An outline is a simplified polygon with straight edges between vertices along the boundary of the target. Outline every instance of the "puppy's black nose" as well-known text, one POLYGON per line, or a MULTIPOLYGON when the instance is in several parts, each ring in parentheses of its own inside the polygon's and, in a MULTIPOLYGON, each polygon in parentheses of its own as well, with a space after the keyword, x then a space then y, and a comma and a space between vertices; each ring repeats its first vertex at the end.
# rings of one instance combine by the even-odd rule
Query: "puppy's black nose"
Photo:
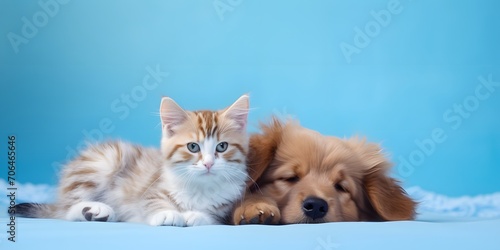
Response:
POLYGON ((325 216, 328 211, 328 205, 326 201, 322 199, 314 197, 309 197, 303 202, 302 206, 302 210, 303 210, 305 215, 314 220, 315 219, 321 218, 325 216))

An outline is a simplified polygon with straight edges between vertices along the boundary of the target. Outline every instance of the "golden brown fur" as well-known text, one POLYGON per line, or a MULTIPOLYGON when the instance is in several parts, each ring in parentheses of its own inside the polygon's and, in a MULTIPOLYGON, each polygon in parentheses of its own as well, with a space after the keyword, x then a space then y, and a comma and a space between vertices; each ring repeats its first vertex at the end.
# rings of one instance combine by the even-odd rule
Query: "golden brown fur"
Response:
POLYGON ((397 181, 387 175, 391 165, 382 153, 379 146, 357 138, 343 139, 322 135, 316 132, 302 127, 295 122, 282 122, 274 118, 270 125, 262 125, 262 133, 251 136, 250 143, 250 151, 248 156, 249 172, 253 181, 248 183, 248 190, 244 200, 234 211, 233 220, 235 224, 259 223, 270 224, 313 223, 344 221, 373 221, 408 220, 413 219, 415 212, 415 202, 408 197, 397 181))

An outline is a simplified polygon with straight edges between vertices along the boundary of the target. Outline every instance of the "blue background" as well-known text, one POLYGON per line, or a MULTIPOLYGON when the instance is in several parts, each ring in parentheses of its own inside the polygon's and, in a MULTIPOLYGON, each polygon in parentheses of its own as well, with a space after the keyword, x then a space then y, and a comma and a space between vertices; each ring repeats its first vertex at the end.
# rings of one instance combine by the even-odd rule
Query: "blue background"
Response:
MULTIPOLYGON (((273 114, 294 116, 305 126, 325 134, 340 136, 365 135, 370 141, 381 142, 396 166, 393 172, 407 186, 416 186, 450 195, 470 195, 500 191, 500 86, 495 86, 490 93, 483 87, 480 93, 489 95, 478 100, 476 89, 482 84, 478 77, 500 82, 500 3, 496 1, 432 1, 428 0, 320 1, 244 1, 240 0, 192 1, 72 1, 59 5, 44 21, 43 7, 36 1, 16 1, 0 0, 0 7, 0 146, 0 164, 6 166, 7 136, 13 133, 17 138, 17 182, 57 184, 59 165, 71 157, 85 139, 117 138, 158 147, 160 135, 158 110, 161 96, 170 96, 187 109, 221 109, 244 93, 251 94, 250 131, 255 131, 259 121, 267 119, 273 114), (8 35, 23 36, 24 17, 32 23, 34 16, 40 26, 26 44, 13 45, 8 35), (144 78, 149 75, 148 67, 169 73, 151 91, 142 86, 144 78), (342 51, 342 45, 360 42, 359 28, 367 38, 349 58, 342 51), (384 13, 399 2, 398 11, 380 25, 371 12, 384 13), (463 114, 455 112, 455 105, 465 105, 463 114), (220 14, 213 4, 227 8, 220 14), (132 103, 124 102, 124 95, 132 96, 132 103), (102 130, 99 123, 107 123, 102 130)), ((0 178, 7 178, 5 167, 0 178)), ((147 83, 154 84, 154 77, 147 83)))

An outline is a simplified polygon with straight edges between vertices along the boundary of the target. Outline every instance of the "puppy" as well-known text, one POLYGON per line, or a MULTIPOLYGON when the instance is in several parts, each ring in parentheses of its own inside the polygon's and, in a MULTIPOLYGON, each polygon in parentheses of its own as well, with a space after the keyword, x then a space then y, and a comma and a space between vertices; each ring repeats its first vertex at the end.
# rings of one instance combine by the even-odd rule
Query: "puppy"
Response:
POLYGON ((382 153, 379 146, 357 138, 345 139, 322 135, 317 132, 304 128, 292 121, 282 122, 274 118, 269 125, 261 125, 262 133, 253 135, 250 140, 250 151, 248 155, 248 164, 251 181, 244 199, 233 211, 233 224, 283 224, 337 222, 342 221, 379 221, 410 220, 414 218, 416 203, 408 197, 397 181, 387 175, 391 165, 382 153))

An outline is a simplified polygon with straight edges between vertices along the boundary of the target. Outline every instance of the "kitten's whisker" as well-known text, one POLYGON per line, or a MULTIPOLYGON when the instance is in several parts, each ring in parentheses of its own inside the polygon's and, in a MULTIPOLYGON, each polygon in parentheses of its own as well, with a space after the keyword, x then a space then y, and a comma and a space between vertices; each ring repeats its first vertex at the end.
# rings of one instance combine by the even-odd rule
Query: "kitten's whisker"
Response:
POLYGON ((160 117, 160 122, 158 122, 158 123, 155 127, 155 128, 160 127, 162 127, 161 117, 161 113, 159 112, 151 112, 151 114, 155 116, 160 117))
POLYGON ((193 179, 194 174, 191 172, 190 173, 189 171, 185 172, 185 175, 182 175, 186 177, 182 177, 186 180, 183 184, 183 189, 187 189, 191 184, 194 178, 193 179))
POLYGON ((161 117, 161 113, 159 112, 151 112, 149 113, 155 116, 161 117))
POLYGON ((229 182, 229 184, 233 186, 234 193, 236 196, 241 195, 236 191, 238 190, 238 186, 236 185, 232 179, 230 174, 229 173, 225 173, 223 172, 221 173, 224 178, 229 182))
MULTIPOLYGON (((246 191, 246 184, 243 189, 241 194, 239 194, 240 196, 239 200, 239 204, 242 205, 244 200, 245 200, 246 193, 247 189, 246 191)), ((230 174, 233 174, 234 176, 235 173, 230 172, 230 174)))
MULTIPOLYGON (((243 182, 244 186, 243 187, 242 193, 236 195, 240 195, 240 206, 241 204, 245 198, 246 191, 246 187, 245 182, 243 182)), ((240 177, 237 173, 230 171, 228 171, 227 174, 231 176, 234 176, 240 178, 240 177)), ((242 173, 246 176, 248 175, 243 171, 240 170, 236 168, 231 168, 231 170, 236 170, 242 173)), ((235 189, 238 190, 238 186, 237 184, 233 184, 235 185, 235 189)))
POLYGON ((155 127, 155 128, 160 127, 162 127, 162 123, 160 121, 155 127))
POLYGON ((232 170, 238 171, 240 173, 244 174, 245 176, 246 177, 252 181, 252 183, 255 183, 256 185, 256 181, 252 178, 250 176, 248 173, 237 168, 232 168, 232 170))
POLYGON ((256 181, 252 178, 251 178, 249 174, 237 168, 232 168, 232 170, 235 170, 240 172, 241 173, 245 174, 248 179, 252 182, 253 185, 254 183, 256 188, 262 195, 263 193, 260 188, 256 181))
POLYGON ((189 186, 188 184, 190 181, 192 174, 188 171, 184 171, 186 172, 182 172, 179 174, 177 174, 176 179, 182 181, 182 188, 184 189, 189 186))
MULTIPOLYGON (((155 179, 146 189, 142 194, 140 197, 142 199, 143 197, 156 182, 161 178, 163 173, 161 173, 158 178, 155 179)), ((154 175, 163 169, 162 168, 161 166, 159 169, 155 171, 153 175, 154 175)))

